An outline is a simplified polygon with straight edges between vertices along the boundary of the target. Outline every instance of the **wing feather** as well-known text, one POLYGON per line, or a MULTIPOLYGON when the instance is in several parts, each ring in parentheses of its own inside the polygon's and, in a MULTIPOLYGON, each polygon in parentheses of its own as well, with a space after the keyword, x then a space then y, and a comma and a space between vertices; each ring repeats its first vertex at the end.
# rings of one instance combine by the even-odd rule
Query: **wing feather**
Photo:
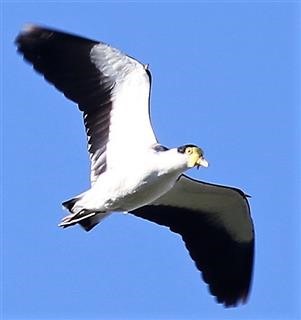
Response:
POLYGON ((68 98, 78 104, 79 108, 84 114, 84 122, 88 138, 88 145, 91 161, 91 180, 92 184, 96 181, 99 175, 109 166, 118 165, 121 153, 126 151, 128 140, 138 148, 144 148, 157 142, 151 126, 149 115, 150 76, 144 65, 107 44, 55 30, 32 25, 28 25, 16 38, 18 50, 30 64, 68 98))
POLYGON ((210 292, 217 297, 217 301, 228 306, 234 306, 241 302, 245 302, 249 294, 253 268, 254 246, 254 236, 253 225, 246 196, 238 189, 210 184, 194 180, 182 175, 172 190, 150 205, 134 210, 133 214, 140 217, 168 227, 173 231, 180 234, 189 252, 197 267, 202 273, 204 281, 209 284, 210 292))

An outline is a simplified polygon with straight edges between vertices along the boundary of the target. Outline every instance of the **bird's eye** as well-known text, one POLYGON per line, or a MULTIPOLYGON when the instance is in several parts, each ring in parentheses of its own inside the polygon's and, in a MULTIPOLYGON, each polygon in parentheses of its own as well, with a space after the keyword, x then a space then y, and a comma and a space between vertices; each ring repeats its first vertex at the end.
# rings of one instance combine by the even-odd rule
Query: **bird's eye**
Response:
POLYGON ((192 149, 193 148, 190 147, 186 148, 185 152, 187 152, 185 153, 189 155, 192 154, 192 149))

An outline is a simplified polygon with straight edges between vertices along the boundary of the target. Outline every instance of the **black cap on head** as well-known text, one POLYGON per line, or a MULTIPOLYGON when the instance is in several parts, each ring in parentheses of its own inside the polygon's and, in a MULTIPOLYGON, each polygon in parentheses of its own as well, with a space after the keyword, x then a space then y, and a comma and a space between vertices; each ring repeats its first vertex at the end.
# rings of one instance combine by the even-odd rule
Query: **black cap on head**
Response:
POLYGON ((181 146, 177 148, 177 151, 180 153, 185 153, 185 150, 188 148, 196 148, 200 149, 202 155, 204 154, 203 150, 199 147, 193 144, 187 144, 182 146, 181 146))

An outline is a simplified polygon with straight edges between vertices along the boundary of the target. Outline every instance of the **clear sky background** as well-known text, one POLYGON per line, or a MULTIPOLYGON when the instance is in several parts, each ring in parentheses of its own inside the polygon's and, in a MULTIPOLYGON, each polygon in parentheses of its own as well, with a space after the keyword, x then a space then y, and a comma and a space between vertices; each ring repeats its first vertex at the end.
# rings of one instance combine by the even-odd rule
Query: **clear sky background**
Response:
POLYGON ((148 3, 2 2, 2 28, 1 97, 3 134, 3 185, 4 197, 2 225, 3 262, 2 319, 301 319, 300 303, 300 196, 300 83, 300 15, 300 2, 208 2, 148 3), (88 234, 79 227, 62 230, 56 226, 65 213, 60 203, 89 187, 89 165, 82 119, 76 107, 32 70, 17 53, 13 41, 25 22, 39 23, 107 42, 145 63, 149 63, 153 77, 152 98, 152 121, 160 142, 170 147, 190 143, 201 145, 211 165, 208 169, 192 170, 188 173, 197 179, 239 187, 252 196, 250 201, 256 232, 256 256, 253 286, 248 304, 234 309, 226 309, 214 302, 179 237, 165 228, 131 216, 115 214, 88 234))

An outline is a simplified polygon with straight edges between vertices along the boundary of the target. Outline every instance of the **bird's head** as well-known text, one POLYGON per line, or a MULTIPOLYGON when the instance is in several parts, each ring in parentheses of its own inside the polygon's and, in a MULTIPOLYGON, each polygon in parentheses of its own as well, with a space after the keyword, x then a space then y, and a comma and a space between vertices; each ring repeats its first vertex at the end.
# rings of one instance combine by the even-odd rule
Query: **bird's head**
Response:
POLYGON ((204 153, 202 149, 194 145, 189 144, 178 147, 177 150, 178 152, 185 155, 187 159, 187 167, 190 168, 195 167, 199 168, 200 166, 204 167, 208 167, 208 165, 209 165, 207 161, 204 157, 204 153))

